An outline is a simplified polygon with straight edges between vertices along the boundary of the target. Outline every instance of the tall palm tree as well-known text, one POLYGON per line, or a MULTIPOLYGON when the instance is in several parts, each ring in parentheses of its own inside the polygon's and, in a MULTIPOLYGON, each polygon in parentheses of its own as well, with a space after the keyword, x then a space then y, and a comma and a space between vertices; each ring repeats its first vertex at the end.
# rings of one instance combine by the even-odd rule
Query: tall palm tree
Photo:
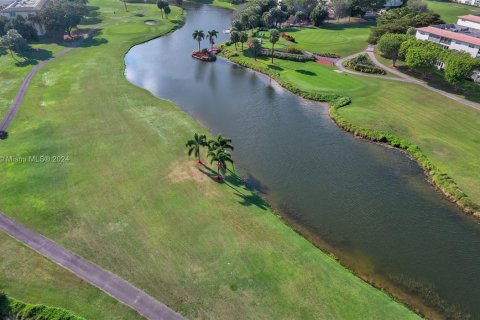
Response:
POLYGON ((243 53, 244 46, 244 42, 245 44, 248 40, 248 36, 247 32, 242 31, 242 32, 239 33, 239 41, 241 44, 241 49, 243 53))
POLYGON ((278 30, 274 29, 273 29, 271 30, 270 31, 270 39, 269 39, 272 44, 271 54, 272 64, 273 64, 274 60, 273 62, 274 47, 275 43, 277 43, 279 39, 279 34, 278 30))
POLYGON ((206 37, 209 41, 211 45, 211 49, 213 49, 213 45, 215 44, 215 37, 216 39, 218 35, 218 31, 214 30, 211 30, 207 32, 207 36, 206 37))
POLYGON ((199 50, 197 51, 201 51, 200 50, 201 41, 205 38, 205 35, 203 31, 201 30, 195 30, 192 35, 193 39, 197 41, 198 41, 199 50))
POLYGON ((227 162, 233 164, 233 161, 231 157, 230 153, 229 153, 223 149, 216 149, 214 150, 209 151, 208 155, 211 159, 211 163, 212 165, 215 161, 217 165, 217 177, 215 177, 219 180, 223 180, 224 176, 220 173, 225 170, 227 166, 227 162))
POLYGON ((233 151, 234 149, 235 148, 231 145, 232 139, 225 137, 222 135, 218 135, 216 139, 215 140, 211 140, 208 142, 209 150, 212 151, 219 149, 222 150, 229 150, 233 151))
POLYGON ((239 32, 234 30, 230 32, 230 42, 234 44, 235 46, 236 51, 237 49, 237 44, 239 40, 239 32))
POLYGON ((188 155, 191 156, 193 152, 194 154, 197 159, 197 163, 199 164, 203 164, 200 157, 200 153, 201 147, 207 146, 207 139, 205 135, 200 135, 197 133, 195 133, 193 139, 187 141, 186 146, 188 149, 188 155))

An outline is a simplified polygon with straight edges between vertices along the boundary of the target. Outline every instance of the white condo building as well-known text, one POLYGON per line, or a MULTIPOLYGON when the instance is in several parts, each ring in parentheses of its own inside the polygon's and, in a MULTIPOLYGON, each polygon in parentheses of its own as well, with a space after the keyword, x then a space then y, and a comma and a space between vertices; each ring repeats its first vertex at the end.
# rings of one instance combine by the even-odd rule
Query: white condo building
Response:
POLYGON ((480 0, 453 0, 453 2, 455 2, 468 5, 476 6, 480 6, 480 0))
MULTIPOLYGON (((22 16, 26 19, 29 17, 38 15, 40 11, 50 0, 17 0, 10 3, 5 9, 1 10, 1 15, 9 19, 13 18, 17 16, 22 16)), ((43 25, 35 24, 35 27, 37 30, 38 35, 44 35, 46 31, 43 25)))
POLYGON ((430 26, 421 28, 417 28, 416 37, 417 39, 429 41, 441 44, 444 48, 466 52, 475 58, 480 58, 480 15, 466 15, 464 16, 460 16, 456 24, 447 24, 430 26))

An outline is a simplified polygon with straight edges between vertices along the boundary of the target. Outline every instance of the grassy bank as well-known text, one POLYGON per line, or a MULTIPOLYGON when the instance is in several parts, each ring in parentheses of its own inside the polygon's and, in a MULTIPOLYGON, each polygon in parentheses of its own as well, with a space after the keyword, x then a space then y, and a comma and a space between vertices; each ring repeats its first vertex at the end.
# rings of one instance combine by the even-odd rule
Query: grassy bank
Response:
POLYGON ((340 97, 349 97, 353 101, 345 108, 337 108, 345 105, 348 99, 332 106, 331 113, 338 123, 347 130, 376 141, 386 142, 405 149, 420 162, 429 173, 435 183, 454 201, 458 200, 458 204, 465 208, 467 212, 477 212, 480 201, 480 189, 479 152, 476 139, 480 134, 480 115, 477 111, 447 99, 430 91, 414 85, 378 79, 361 77, 336 73, 335 68, 312 62, 302 63, 276 59, 273 66, 267 57, 255 60, 250 57, 236 53, 231 46, 223 53, 234 61, 272 76, 280 83, 294 93, 316 100, 332 102, 340 97))
POLYGON ((448 1, 442 1, 426 0, 429 9, 439 14, 444 21, 448 23, 454 23, 457 21, 457 17, 462 15, 473 14, 480 14, 480 8, 472 6, 455 3, 448 1))
MULTIPOLYGON (((159 19, 158 10, 153 6, 129 4, 129 13, 123 12, 122 3, 94 0, 89 4, 98 6, 104 27, 94 39, 45 67, 33 81, 24 103, 10 130, 10 138, 1 144, 3 154, 24 155, 52 154, 69 156, 70 161, 62 164, 2 164, 4 176, 0 182, 0 193, 9 196, 0 198, 0 208, 15 218, 98 264, 118 274, 151 294, 188 318, 224 319, 229 318, 259 319, 284 318, 384 318, 397 319, 416 318, 415 314, 356 277, 287 226, 235 179, 227 181, 228 185, 215 183, 187 158, 184 143, 195 132, 204 131, 195 121, 171 103, 157 99, 147 92, 127 82, 124 76, 123 54, 133 45, 166 32, 180 22, 162 20, 158 26, 145 26, 145 19, 159 19)), ((180 20, 182 14, 175 8, 170 18, 180 20)), ((26 297, 14 294, 20 299, 30 301, 26 297)))
POLYGON ((235 10, 238 6, 227 1, 217 0, 191 0, 191 2, 199 3, 224 8, 235 10))
MULTIPOLYGON (((332 53, 341 56, 346 56, 361 51, 366 48, 367 44, 366 42, 370 32, 371 23, 364 22, 362 23, 342 23, 336 24, 332 23, 328 23, 324 26, 319 28, 313 27, 309 28, 305 27, 291 27, 280 30, 294 37, 296 41, 295 43, 280 38, 276 46, 278 48, 293 46, 299 49, 317 53, 332 53)), ((268 32, 259 32, 258 35, 263 38, 265 46, 270 47, 268 32)))
MULTIPOLYGON (((134 311, 85 282, 81 280, 74 275, 36 253, 30 249, 21 245, 3 233, 0 233, 0 288, 0 292, 4 292, 10 296, 32 304, 42 304, 54 307, 64 308, 85 319, 118 320, 143 319, 134 311)), ((0 319, 5 306, 0 303, 0 319)), ((21 305, 17 305, 16 310, 25 310, 21 305)))

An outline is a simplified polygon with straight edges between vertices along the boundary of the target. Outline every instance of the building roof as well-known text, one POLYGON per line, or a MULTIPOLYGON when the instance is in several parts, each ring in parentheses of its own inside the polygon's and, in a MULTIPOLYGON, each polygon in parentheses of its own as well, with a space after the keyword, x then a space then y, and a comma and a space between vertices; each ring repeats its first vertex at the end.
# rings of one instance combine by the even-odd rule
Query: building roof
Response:
POLYGON ((474 22, 479 23, 480 23, 480 15, 476 15, 470 14, 469 15, 459 16, 458 18, 474 22))
POLYGON ((464 33, 447 30, 442 29, 437 27, 428 26, 428 27, 417 28, 418 31, 420 31, 436 35, 442 37, 467 43, 475 45, 480 46, 480 38, 470 35, 468 35, 464 33))
POLYGON ((38 11, 42 9, 43 7, 49 0, 17 0, 4 9, 3 12, 19 12, 34 11, 38 11))

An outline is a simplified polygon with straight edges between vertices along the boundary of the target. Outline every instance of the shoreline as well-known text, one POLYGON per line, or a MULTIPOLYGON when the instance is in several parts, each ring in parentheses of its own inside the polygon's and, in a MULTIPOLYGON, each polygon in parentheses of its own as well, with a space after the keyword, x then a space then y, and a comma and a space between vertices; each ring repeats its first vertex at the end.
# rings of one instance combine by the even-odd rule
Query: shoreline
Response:
MULTIPOLYGON (((229 62, 269 77, 283 88, 303 99, 326 104, 330 119, 341 129, 352 134, 355 138, 360 138, 368 142, 378 144, 388 148, 393 148, 402 152, 410 159, 415 161, 423 170, 426 179, 433 188, 449 201, 453 203, 461 209, 465 215, 480 222, 480 209, 477 204, 469 205, 463 203, 448 191, 448 187, 457 189, 464 194, 452 179, 436 168, 420 150, 420 148, 401 138, 389 133, 360 127, 351 123, 338 113, 338 109, 349 105, 352 100, 348 97, 328 93, 322 94, 303 91, 292 84, 282 81, 274 72, 269 73, 252 65, 246 64, 231 57, 223 55, 224 50, 219 56, 229 62), (439 182, 436 177, 446 176, 452 185, 444 187, 439 182)), ((364 281, 375 288, 387 294, 394 300, 400 302, 419 315, 431 319, 443 318, 447 315, 435 307, 427 305, 423 299, 410 293, 382 275, 378 277, 357 270, 351 260, 345 257, 338 257, 335 253, 334 247, 303 225, 281 210, 271 206, 273 213, 277 216, 288 226, 311 243, 320 250, 330 256, 345 268, 364 281)))
MULTIPOLYGON (((426 305, 423 300, 410 294, 399 286, 397 286, 383 276, 377 278, 367 273, 356 271, 352 264, 347 262, 350 259, 340 258, 335 254, 332 246, 311 231, 305 226, 296 221, 286 213, 274 207, 260 195, 256 191, 252 191, 259 197, 265 200, 270 208, 273 214, 296 233, 308 241, 314 246, 337 262, 338 264, 369 285, 382 292, 388 295, 392 300, 402 304, 415 313, 422 317, 433 318, 433 319, 442 318, 442 313, 432 307, 426 305)), ((237 64, 250 70, 268 76, 283 88, 304 99, 316 102, 324 103, 328 103, 329 113, 329 117, 341 128, 346 131, 353 133, 340 125, 332 114, 332 110, 336 110, 351 103, 351 99, 337 94, 323 94, 306 92, 280 80, 273 74, 267 73, 260 69, 236 61, 219 54, 219 57, 231 63, 237 64)), ((134 47, 169 34, 182 27, 185 22, 186 16, 185 9, 183 9, 183 21, 167 33, 133 44, 129 48, 124 54, 124 57, 134 47)), ((416 160, 423 169, 427 176, 429 176, 419 161, 408 153, 405 149, 399 148, 391 144, 376 140, 370 139, 354 133, 354 136, 362 138, 367 141, 381 144, 385 146, 399 149, 412 159, 416 160)), ((177 108, 181 108, 172 101, 177 108)), ((157 98, 164 100, 170 100, 162 98, 157 98)), ((237 175, 241 180, 243 177, 237 175)), ((228 8, 221 7, 223 10, 228 8)), ((141 89, 146 89, 136 86, 141 89)))
POLYGON ((278 83, 281 87, 298 96, 305 99, 318 102, 328 103, 329 107, 329 116, 335 123, 339 127, 343 130, 368 141, 378 143, 386 147, 391 147, 402 151, 410 158, 416 161, 423 170, 429 183, 449 201, 455 204, 466 214, 480 221, 480 205, 471 200, 468 196, 447 173, 443 172, 435 166, 421 150, 420 148, 407 140, 390 133, 361 127, 350 122, 338 112, 338 110, 349 105, 353 101, 349 97, 336 94, 326 93, 323 94, 304 91, 298 88, 294 84, 282 80, 276 72, 268 72, 250 64, 240 61, 233 56, 224 55, 223 52, 219 55, 228 61, 263 74, 269 77, 278 83))

